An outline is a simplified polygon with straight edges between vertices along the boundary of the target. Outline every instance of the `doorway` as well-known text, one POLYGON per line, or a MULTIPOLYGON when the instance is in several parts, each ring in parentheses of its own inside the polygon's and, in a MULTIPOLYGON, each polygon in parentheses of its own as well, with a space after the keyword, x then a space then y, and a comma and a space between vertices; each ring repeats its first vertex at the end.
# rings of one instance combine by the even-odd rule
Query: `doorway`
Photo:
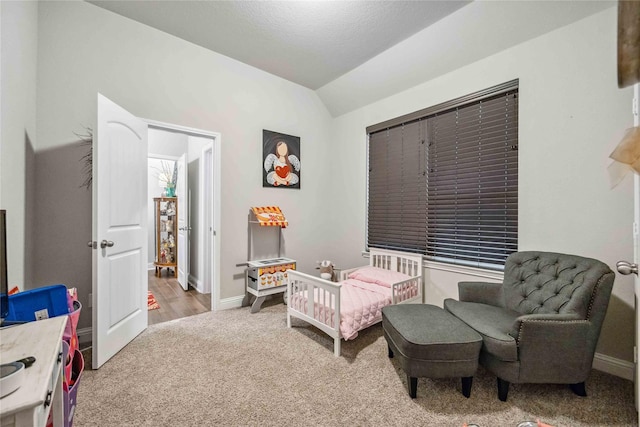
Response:
POLYGON ((219 135, 162 123, 148 122, 148 161, 149 243, 148 276, 149 302, 148 321, 149 325, 201 313, 215 309, 216 283, 215 265, 213 212, 219 193, 215 193, 213 186, 215 169, 213 162, 214 147, 219 141, 219 135), (177 217, 172 232, 171 240, 177 244, 177 266, 173 268, 160 268, 157 275, 156 262, 160 251, 156 226, 156 207, 152 199, 166 195, 166 174, 171 175, 175 167, 177 177, 176 194, 177 217))

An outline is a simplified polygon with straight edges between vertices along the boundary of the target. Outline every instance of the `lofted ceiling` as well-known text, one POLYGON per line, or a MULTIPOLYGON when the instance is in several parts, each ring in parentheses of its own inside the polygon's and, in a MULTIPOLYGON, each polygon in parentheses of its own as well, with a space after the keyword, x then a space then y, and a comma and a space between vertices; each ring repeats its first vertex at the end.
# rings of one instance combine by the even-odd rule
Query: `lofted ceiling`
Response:
POLYGON ((186 1, 168 1, 148 0, 140 1, 88 0, 93 4, 286 79, 314 90, 319 88, 467 4, 471 0, 457 1, 186 1))
POLYGON ((575 0, 567 1, 519 0, 447 0, 443 1, 429 0, 278 1, 108 0, 85 0, 92 4, 314 90, 332 115, 336 117, 407 89, 586 17, 617 4, 615 0, 575 0))

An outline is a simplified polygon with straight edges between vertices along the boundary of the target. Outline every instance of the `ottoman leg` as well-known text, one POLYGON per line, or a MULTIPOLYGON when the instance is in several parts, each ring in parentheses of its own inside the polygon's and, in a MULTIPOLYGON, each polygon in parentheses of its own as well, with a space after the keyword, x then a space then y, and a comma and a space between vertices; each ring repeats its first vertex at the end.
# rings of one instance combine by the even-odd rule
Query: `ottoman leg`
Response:
POLYGON ((389 358, 393 358, 394 356, 394 354, 390 346, 388 346, 388 356, 389 358))
POLYGON ((407 374, 408 391, 411 398, 414 399, 416 398, 417 384, 417 378, 415 377, 411 377, 407 374))
POLYGON ((469 377, 462 377, 462 393, 466 398, 470 397, 472 385, 472 381, 473 377, 471 376, 469 377))

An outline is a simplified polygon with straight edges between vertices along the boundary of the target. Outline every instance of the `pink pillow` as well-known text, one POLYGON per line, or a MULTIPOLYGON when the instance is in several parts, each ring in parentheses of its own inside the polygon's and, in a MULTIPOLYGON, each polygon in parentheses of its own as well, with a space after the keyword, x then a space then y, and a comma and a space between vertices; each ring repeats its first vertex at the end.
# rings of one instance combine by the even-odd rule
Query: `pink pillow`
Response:
POLYGON ((347 278, 359 280, 365 282, 378 284, 378 285, 390 288, 392 284, 412 278, 411 276, 398 272, 381 268, 369 266, 366 266, 355 271, 349 274, 347 278))

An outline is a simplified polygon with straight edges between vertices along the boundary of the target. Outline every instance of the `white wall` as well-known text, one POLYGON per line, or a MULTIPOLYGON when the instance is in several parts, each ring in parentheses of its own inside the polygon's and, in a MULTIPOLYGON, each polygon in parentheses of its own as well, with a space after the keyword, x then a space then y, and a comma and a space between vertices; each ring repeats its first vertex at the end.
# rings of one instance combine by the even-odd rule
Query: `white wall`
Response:
POLYGON ((159 129, 151 127, 148 131, 148 153, 151 155, 167 156, 176 159, 188 151, 188 137, 185 133, 176 132, 164 129, 159 129))
MULTIPOLYGON (((320 218, 324 201, 317 195, 327 193, 329 184, 324 173, 330 153, 327 148, 331 117, 314 92, 302 87, 84 2, 52 2, 39 3, 38 62, 38 151, 57 150, 71 140, 82 124, 93 123, 96 109, 96 93, 100 92, 139 117, 222 133, 222 151, 221 230, 217 231, 221 246, 221 299, 244 295, 244 270, 234 265, 246 261, 247 214, 251 206, 280 205, 292 225, 285 231, 287 254, 299 260, 300 269, 314 272, 314 261, 325 257, 329 237, 320 218), (302 190, 263 189, 261 183, 262 129, 270 129, 301 137, 303 172, 302 190)), ((90 251, 83 247, 60 247, 64 242, 53 242, 50 227, 62 228, 61 233, 90 236, 90 222, 82 228, 67 223, 62 219, 80 203, 75 200, 38 207, 40 224, 48 223, 39 237, 43 251, 64 251, 70 257, 83 258, 85 267, 77 269, 73 284, 80 288, 81 297, 86 299, 91 287, 90 251)), ((51 276, 67 281, 70 273, 65 266, 48 263, 47 270, 40 271, 40 284, 45 284, 51 276)), ((90 311, 85 303, 80 327, 90 326, 90 311)), ((42 193, 49 191, 55 182, 44 180, 38 184, 42 193)), ((50 164, 50 177, 54 177, 65 164, 50 164)), ((91 213, 83 201, 81 214, 89 218, 91 213)))
MULTIPOLYGON (((339 237, 341 244, 335 246, 333 258, 350 263, 362 262, 357 254, 364 248, 365 231, 366 177, 365 164, 366 142, 365 127, 519 77, 519 249, 555 251, 578 254, 602 260, 615 270, 615 261, 634 258, 631 231, 633 212, 632 180, 628 178, 615 189, 610 189, 607 173, 608 156, 627 128, 632 126, 631 89, 618 90, 616 72, 616 8, 612 7, 592 16, 489 57, 337 118, 333 124, 332 148, 342 158, 333 183, 335 193, 333 203, 339 207, 339 217, 334 218, 334 235, 339 237)), ((598 348, 599 353, 630 361, 632 357, 634 329, 634 299, 632 278, 617 275, 612 298, 598 348)), ((457 281, 462 280, 478 280, 478 277, 429 269, 425 274, 427 298, 440 305, 445 297, 457 297, 457 281)))
POLYGON ((32 200, 27 198, 27 186, 33 183, 33 171, 27 169, 27 164, 32 162, 36 133, 36 76, 38 24, 37 3, 33 2, 3 1, 0 5, 0 45, 1 59, 0 72, 0 122, 1 126, 0 141, 0 208, 7 210, 7 246, 8 280, 9 287, 18 286, 22 290, 31 288, 30 277, 31 247, 25 243, 31 235, 31 215, 27 207, 31 207, 32 200))

